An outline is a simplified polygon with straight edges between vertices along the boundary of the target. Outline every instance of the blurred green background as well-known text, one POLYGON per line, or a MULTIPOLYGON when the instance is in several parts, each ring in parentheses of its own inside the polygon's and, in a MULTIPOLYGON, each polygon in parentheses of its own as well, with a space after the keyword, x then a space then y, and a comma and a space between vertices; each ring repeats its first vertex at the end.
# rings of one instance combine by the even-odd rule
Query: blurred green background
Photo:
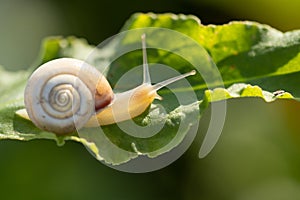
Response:
MULTIPOLYGON (((229 100, 226 123, 220 140, 210 155, 203 159, 198 159, 198 153, 209 116, 209 111, 205 114, 201 121, 198 137, 186 154, 171 165, 161 170, 145 174, 128 174, 111 169, 95 160, 82 145, 71 142, 62 147, 57 147, 54 142, 39 140, 29 142, 7 141, 0 141, 0 199, 100 199, 111 200, 158 199, 253 200, 300 199, 300 146, 298 122, 300 105, 293 101, 279 101, 268 105, 259 99, 229 100)), ((222 24, 234 20, 254 20, 262 23, 266 23, 282 31, 300 29, 300 1, 294 0, 277 1, 265 0, 248 0, 244 1, 230 0, 196 0, 130 1, 115 0, 106 2, 89 0, 82 1, 34 0, 0 0, 0 63, 8 70, 26 69, 32 64, 38 53, 40 42, 45 36, 54 35, 73 35, 83 37, 93 44, 97 44, 118 32, 129 16, 135 12, 169 12, 189 14, 194 14, 200 18, 203 24, 222 24)))

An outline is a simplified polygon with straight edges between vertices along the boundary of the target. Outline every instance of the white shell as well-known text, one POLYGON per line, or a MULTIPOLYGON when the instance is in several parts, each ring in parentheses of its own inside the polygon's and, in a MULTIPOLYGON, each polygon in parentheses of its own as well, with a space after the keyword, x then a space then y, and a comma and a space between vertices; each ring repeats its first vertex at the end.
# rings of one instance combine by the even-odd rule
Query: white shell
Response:
POLYGON ((60 134, 65 134, 81 128, 95 112, 95 93, 97 84, 100 78, 104 78, 102 74, 93 67, 82 61, 70 58, 61 58, 46 63, 39 67, 31 76, 27 84, 25 91, 25 107, 30 118, 36 126, 42 129, 60 134))

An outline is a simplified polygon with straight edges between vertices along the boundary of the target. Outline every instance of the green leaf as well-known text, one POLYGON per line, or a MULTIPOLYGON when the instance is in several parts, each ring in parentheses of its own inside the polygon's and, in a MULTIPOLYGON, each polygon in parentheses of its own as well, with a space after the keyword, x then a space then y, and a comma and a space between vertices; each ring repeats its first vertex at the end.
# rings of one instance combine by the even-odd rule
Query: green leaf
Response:
POLYGON ((245 82, 258 85, 266 90, 273 91, 283 89, 290 92, 295 96, 299 96, 300 94, 297 86, 300 67, 300 30, 283 33, 268 26, 259 24, 254 22, 233 22, 226 25, 220 26, 200 26, 200 42, 210 54, 220 70, 223 79, 226 85, 239 82, 245 82))
MULTIPOLYGON (((193 16, 166 14, 157 15, 152 13, 146 14, 139 13, 134 15, 127 21, 121 31, 136 30, 147 27, 156 27, 170 29, 185 35, 193 41, 203 46, 217 66, 227 89, 222 88, 221 82, 217 81, 205 82, 200 74, 188 78, 193 90, 185 87, 179 88, 174 84, 174 90, 187 97, 194 91, 199 99, 180 106, 175 97, 167 88, 158 92, 165 99, 161 101, 155 101, 147 111, 133 120, 139 125, 151 127, 164 126, 158 133, 150 137, 140 138, 124 133, 118 125, 112 125, 101 127, 102 134, 99 134, 99 129, 83 129, 79 135, 85 134, 84 138, 77 135, 59 136, 39 130, 29 121, 22 118, 15 114, 17 110, 24 107, 23 100, 23 93, 27 78, 22 78, 25 72, 8 72, 0 69, 0 76, 8 79, 0 82, 0 139, 16 139, 20 140, 43 139, 52 139, 61 145, 69 139, 84 144, 98 159, 114 165, 124 163, 141 155, 145 155, 152 158, 171 150, 180 144, 185 138, 192 126, 196 126, 204 110, 209 106, 211 102, 234 98, 257 97, 269 102, 279 98, 296 98, 300 96, 298 88, 300 77, 300 31, 282 33, 266 25, 262 25, 254 22, 234 22, 220 26, 211 25, 207 26, 200 24, 200 20, 193 16), (166 112, 162 112, 161 105, 165 108, 166 112)), ((141 45, 139 33, 134 35, 124 32, 123 36, 110 41, 100 48, 88 44, 85 39, 56 37, 46 38, 43 43, 40 55, 34 66, 25 74, 29 75, 38 65, 53 59, 63 57, 72 57, 85 60, 94 65, 106 75, 111 84, 119 90, 124 90, 140 83, 140 79, 131 78, 133 84, 118 84, 119 80, 130 70, 134 75, 141 74, 140 70, 131 71, 135 67, 142 64, 142 52, 137 50, 120 55, 128 48, 141 45), (109 68, 105 69, 109 62, 109 68)), ((172 67, 181 73, 194 69, 192 62, 200 58, 203 62, 204 69, 214 66, 209 60, 205 51, 198 51, 194 46, 186 45, 188 41, 183 36, 181 40, 166 39, 161 31, 161 37, 151 37, 159 32, 150 31, 147 35, 147 43, 154 48, 157 44, 164 45, 171 49, 148 49, 148 59, 150 63, 161 63, 172 67)), ((160 66, 150 66, 150 69, 164 70, 160 66)))

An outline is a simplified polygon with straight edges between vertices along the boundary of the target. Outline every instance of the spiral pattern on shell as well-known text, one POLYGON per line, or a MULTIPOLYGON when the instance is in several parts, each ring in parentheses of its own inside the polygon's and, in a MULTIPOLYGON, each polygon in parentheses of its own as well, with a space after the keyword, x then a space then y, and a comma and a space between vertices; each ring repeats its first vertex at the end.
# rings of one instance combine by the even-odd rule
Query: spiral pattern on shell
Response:
POLYGON ((70 58, 61 58, 46 63, 39 67, 31 76, 25 89, 25 106, 29 116, 35 125, 41 129, 59 134, 66 134, 81 128, 90 118, 95 112, 95 98, 97 91, 101 91, 101 86, 105 91, 109 91, 110 95, 106 95, 104 102, 109 102, 112 100, 113 94, 111 87, 102 74, 93 67, 82 61, 70 58))

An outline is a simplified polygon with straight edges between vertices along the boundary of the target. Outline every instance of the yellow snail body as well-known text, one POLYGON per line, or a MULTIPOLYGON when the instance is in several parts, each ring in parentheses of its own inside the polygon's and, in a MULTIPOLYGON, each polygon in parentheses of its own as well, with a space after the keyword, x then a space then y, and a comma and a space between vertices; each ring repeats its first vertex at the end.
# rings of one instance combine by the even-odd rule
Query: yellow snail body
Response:
POLYGON ((161 99, 156 91, 169 84, 186 77, 195 74, 194 70, 188 73, 177 76, 153 85, 151 83, 147 61, 145 35, 142 36, 143 52, 143 83, 135 88, 121 93, 114 94, 108 82, 104 76, 92 66, 82 61, 71 58, 63 58, 50 61, 44 64, 35 71, 31 76, 25 89, 24 101, 26 110, 21 110, 17 112, 20 116, 30 119, 40 129, 53 132, 57 134, 67 134, 83 127, 95 127, 101 125, 107 125, 131 119, 143 113, 151 104, 155 98, 161 99))

